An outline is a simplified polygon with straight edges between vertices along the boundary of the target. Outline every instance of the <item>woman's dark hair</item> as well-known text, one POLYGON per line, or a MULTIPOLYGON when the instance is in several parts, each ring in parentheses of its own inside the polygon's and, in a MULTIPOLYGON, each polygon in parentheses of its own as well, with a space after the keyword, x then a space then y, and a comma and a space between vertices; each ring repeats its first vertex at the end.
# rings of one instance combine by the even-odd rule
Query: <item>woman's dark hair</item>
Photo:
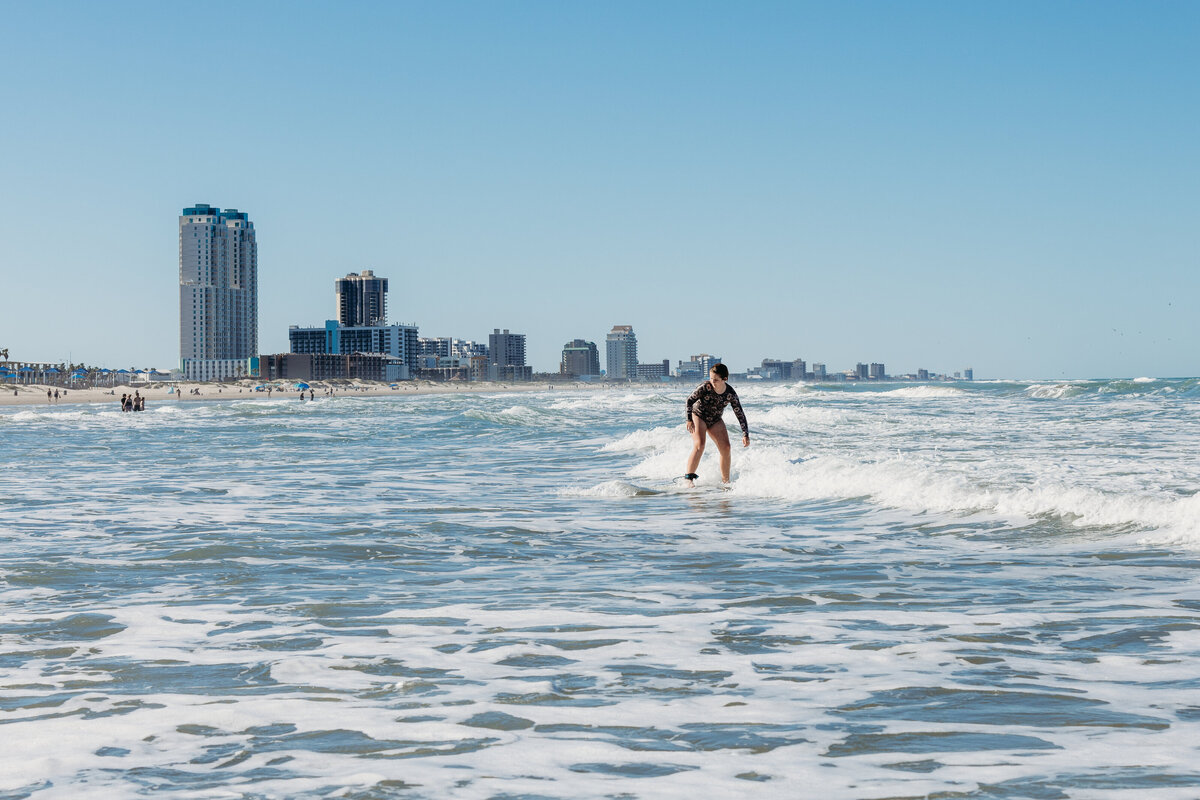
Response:
POLYGON ((720 379, 727 380, 729 376, 728 368, 722 363, 715 363, 710 369, 715 372, 720 379))

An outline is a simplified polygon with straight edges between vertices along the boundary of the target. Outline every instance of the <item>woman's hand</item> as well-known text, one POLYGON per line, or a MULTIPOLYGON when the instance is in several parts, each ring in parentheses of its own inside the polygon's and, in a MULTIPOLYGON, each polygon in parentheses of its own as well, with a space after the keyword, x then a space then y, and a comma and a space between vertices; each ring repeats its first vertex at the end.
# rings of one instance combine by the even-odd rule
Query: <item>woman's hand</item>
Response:
POLYGON ((695 427, 694 423, 691 419, 686 422, 686 429, 689 434, 694 433, 695 427))
POLYGON ((744 448, 748 448, 750 443, 748 435, 744 435, 743 438, 743 446, 744 448))

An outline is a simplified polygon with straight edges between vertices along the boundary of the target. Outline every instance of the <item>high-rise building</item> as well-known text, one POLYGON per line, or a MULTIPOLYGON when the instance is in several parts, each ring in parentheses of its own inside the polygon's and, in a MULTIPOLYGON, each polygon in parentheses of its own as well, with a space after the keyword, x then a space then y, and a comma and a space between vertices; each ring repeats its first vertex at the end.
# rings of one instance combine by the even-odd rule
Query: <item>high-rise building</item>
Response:
POLYGON ((575 339, 563 346, 560 368, 560 374, 580 377, 587 376, 600 376, 598 349, 595 343, 581 339, 575 339))
POLYGON ((863 380, 869 379, 869 365, 861 362, 856 364, 854 377, 863 380))
POLYGON ((637 356, 637 339, 632 327, 627 325, 615 325, 607 336, 606 347, 606 353, 607 379, 628 380, 636 378, 637 356))
POLYGON ((760 369, 760 373, 764 379, 783 380, 790 380, 792 377, 792 370, 793 362, 767 358, 762 360, 760 369))
POLYGON ((344 278, 335 280, 335 291, 338 313, 338 322, 344 327, 386 325, 386 297, 388 290, 388 279, 375 276, 373 270, 365 270, 358 274, 349 274, 344 278))
POLYGON ((221 209, 204 204, 184 209, 179 220, 180 343, 181 367, 186 375, 203 372, 208 379, 236 377, 234 364, 257 355, 257 250, 255 229, 247 214, 234 209, 221 209), (202 369, 195 363, 189 368, 187 362, 216 362, 202 369))
POLYGON ((792 378, 796 380, 802 380, 806 379, 807 373, 806 374, 807 363, 802 359, 795 359, 792 363, 792 378))
POLYGON ((870 364, 869 378, 875 380, 881 380, 885 379, 885 365, 882 363, 876 363, 874 362, 870 364))
POLYGON ((489 335, 488 356, 488 380, 532 380, 532 368, 525 363, 526 355, 526 338, 524 334, 511 334, 508 329, 496 329, 489 335))
POLYGON ((974 381, 973 372, 973 368, 967 367, 963 372, 964 379, 968 381, 974 381))
POLYGON ((818 381, 825 381, 827 378, 827 369, 825 364, 821 363, 813 363, 813 380, 818 381))

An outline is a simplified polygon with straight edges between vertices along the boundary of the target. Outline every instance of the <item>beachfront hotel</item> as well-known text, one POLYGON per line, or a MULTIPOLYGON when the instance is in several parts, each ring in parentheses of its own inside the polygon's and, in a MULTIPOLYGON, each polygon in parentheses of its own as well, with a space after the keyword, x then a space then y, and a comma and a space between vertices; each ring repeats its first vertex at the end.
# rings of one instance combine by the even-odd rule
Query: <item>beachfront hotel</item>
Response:
POLYGON ((526 335, 510 333, 509 329, 494 329, 493 333, 489 335, 487 371, 488 381, 527 381, 532 379, 532 367, 526 364, 526 335))
POLYGON ((560 374, 579 377, 601 375, 600 370, 598 350, 594 342, 581 339, 575 339, 563 346, 560 367, 560 374))
POLYGON ((615 325, 607 336, 606 345, 606 357, 607 379, 630 380, 636 377, 638 360, 637 351, 637 339, 632 327, 628 325, 615 325))
POLYGON ((203 203, 183 210, 179 220, 180 342, 181 371, 187 380, 214 380, 242 377, 247 373, 249 360, 257 355, 257 299, 257 250, 255 229, 247 214, 234 209, 220 209, 203 203))
POLYGON ((344 327, 361 327, 382 325, 386 324, 386 303, 388 288, 388 279, 375 276, 373 270, 365 270, 358 274, 348 274, 345 278, 335 280, 335 290, 338 312, 338 322, 344 327))

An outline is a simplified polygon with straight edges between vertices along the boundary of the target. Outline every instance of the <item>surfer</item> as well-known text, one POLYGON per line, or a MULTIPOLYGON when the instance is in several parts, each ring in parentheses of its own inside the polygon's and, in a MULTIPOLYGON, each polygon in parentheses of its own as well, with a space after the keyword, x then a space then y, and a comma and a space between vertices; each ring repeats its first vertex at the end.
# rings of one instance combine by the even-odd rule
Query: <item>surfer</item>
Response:
POLYGON ((695 471, 699 464, 705 447, 705 435, 710 436, 719 449, 722 483, 730 483, 730 445, 727 429, 722 417, 726 405, 731 405, 743 432, 743 447, 749 447, 749 436, 748 425, 736 391, 727 383, 728 369, 724 364, 718 363, 712 366, 709 373, 709 380, 699 386, 688 398, 686 404, 687 431, 693 436, 693 448, 688 458, 685 477, 689 488, 698 477, 695 471))

